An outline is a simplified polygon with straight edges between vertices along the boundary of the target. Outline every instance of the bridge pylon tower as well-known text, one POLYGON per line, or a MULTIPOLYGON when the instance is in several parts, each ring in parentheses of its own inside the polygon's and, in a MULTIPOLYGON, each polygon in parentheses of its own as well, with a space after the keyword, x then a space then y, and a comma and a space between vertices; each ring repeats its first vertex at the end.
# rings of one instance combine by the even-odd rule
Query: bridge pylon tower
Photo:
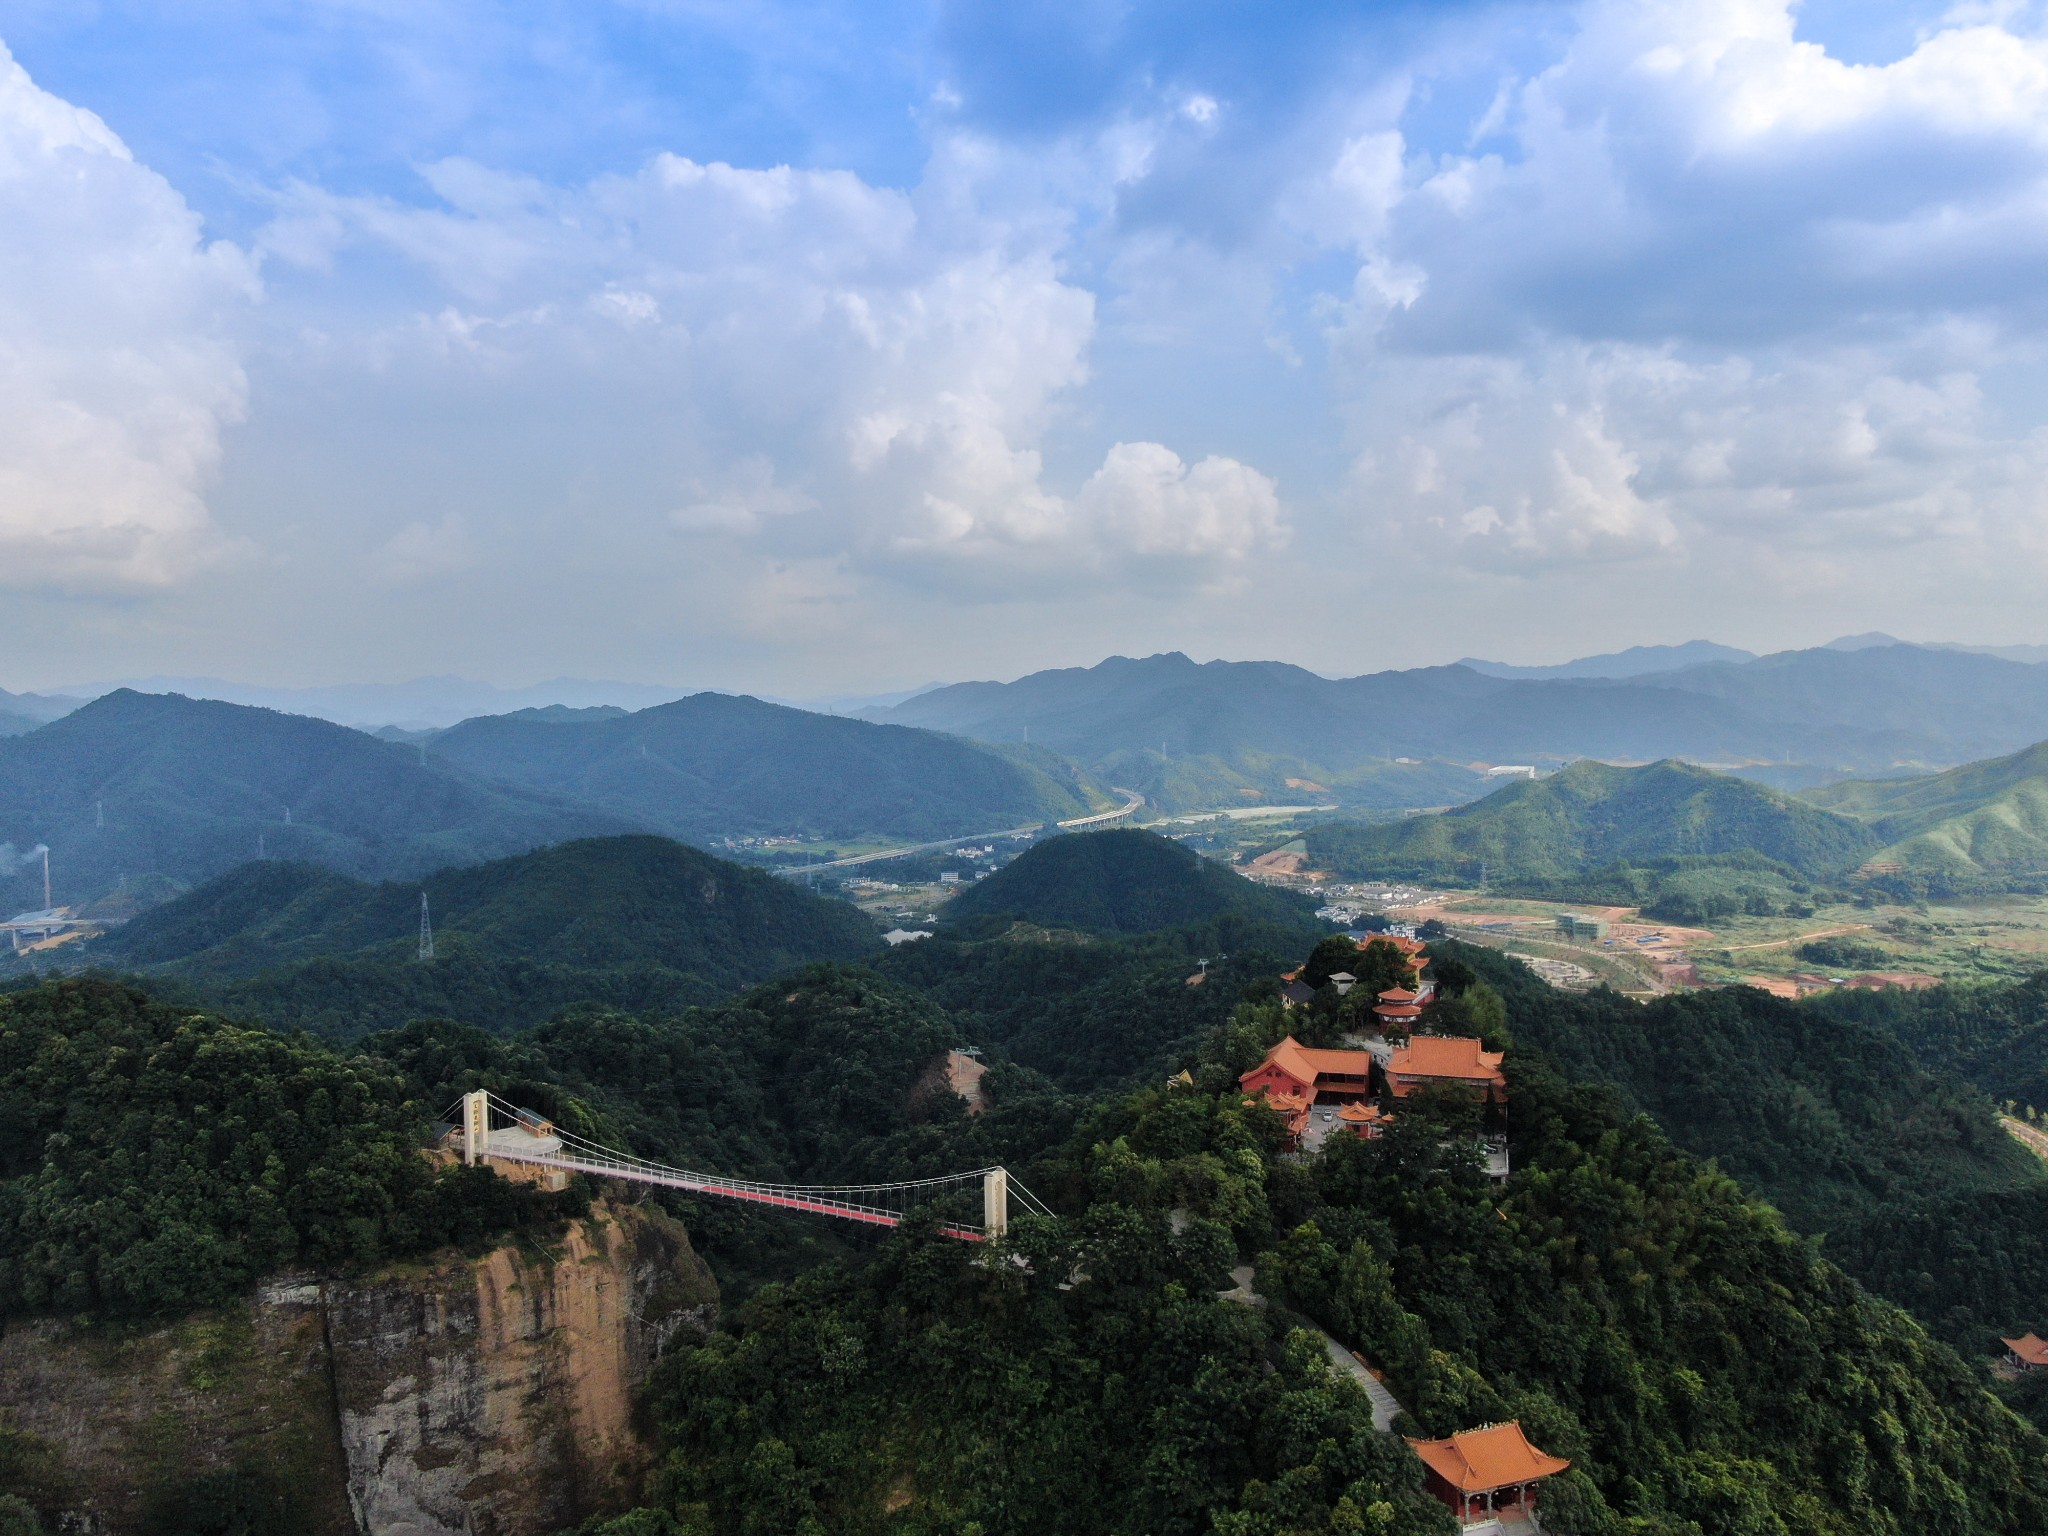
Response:
POLYGON ((1006 1168, 998 1166, 988 1169, 984 1175, 983 1200, 984 1211, 983 1230, 987 1240, 997 1240, 1006 1235, 1009 1215, 1008 1175, 1006 1168))
POLYGON ((464 1094, 462 1102, 462 1139, 464 1164, 474 1166, 486 1153, 489 1131, 489 1094, 487 1090, 479 1090, 464 1094))

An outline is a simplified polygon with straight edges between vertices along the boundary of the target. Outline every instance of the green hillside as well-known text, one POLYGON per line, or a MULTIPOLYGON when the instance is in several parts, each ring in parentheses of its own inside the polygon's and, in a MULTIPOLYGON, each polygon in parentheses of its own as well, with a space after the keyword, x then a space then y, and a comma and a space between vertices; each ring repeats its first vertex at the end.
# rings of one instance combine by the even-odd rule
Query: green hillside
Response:
POLYGON ((1795 1229, 1822 1239, 1822 1252, 1879 1295, 1899 1304, 1967 1356, 1983 1357, 1998 1336, 2048 1326, 2048 1179, 2038 1161, 1997 1126, 1990 1102, 1956 1077, 1966 1073, 2001 1099, 2044 1082, 2037 1060, 2015 1064, 2008 1053, 2044 1016, 2042 981, 2012 988, 1917 993, 1844 991, 1793 1004, 1743 986, 1676 995, 1640 1004, 1603 991, 1581 996, 1554 991, 1512 960, 1467 945, 1438 945, 1440 952, 1479 971, 1506 996, 1516 1040, 1542 1048, 1572 1077, 1611 1084, 1631 1108, 1649 1112, 1680 1146, 1715 1163, 1780 1210, 1795 1229))
POLYGON ((743 697, 704 693, 630 714, 593 711, 530 711, 467 720, 428 744, 428 759, 535 791, 586 803, 648 829, 705 846, 727 836, 794 835, 936 839, 1074 817, 1114 805, 1053 754, 1023 747, 998 751, 935 732, 807 712, 743 697))
MULTIPOLYGON (((1901 1536, 2030 1531, 2048 1487, 2047 1445, 1990 1397, 1973 1371, 1894 1308, 1872 1299, 1725 1177, 1683 1153, 1605 1090, 1569 1085, 1532 1050, 1512 1053, 1516 1176, 1499 1188, 1481 1174, 1457 1106, 1416 1102, 1377 1143, 1341 1138, 1306 1162, 1283 1152, 1270 1113, 1243 1104, 1236 1077, 1298 1020, 1274 1006, 1245 1007, 1189 1058, 1193 1081, 1107 1101, 1034 1162, 1011 1141, 1006 1161, 1063 1216, 1017 1223, 1010 1266, 904 1233, 865 1266, 826 1269, 760 1294, 708 1341, 679 1348, 650 1405, 676 1451, 644 1514, 588 1528, 596 1536, 675 1530, 746 1536, 760 1530, 999 1530, 1031 1536, 1104 1536, 1117 1531, 1420 1535, 1450 1528, 1423 1502, 1397 1436, 1371 1432, 1365 1396, 1330 1376, 1323 1340, 1293 1327, 1304 1314, 1377 1363, 1409 1414, 1398 1429, 1431 1435, 1513 1417, 1574 1467, 1544 1490, 1546 1528, 1582 1536, 1901 1536), (1216 1298, 1232 1260, 1253 1261, 1265 1309, 1216 1298), (764 1442, 793 1474, 761 1479, 764 1442)), ((958 1158, 1013 1138, 1044 1109, 1001 1099, 989 1116, 939 1123, 894 1144, 958 1158)))
POLYGON ((1258 886, 1166 838, 1144 830, 1123 828, 1044 839, 993 876, 964 890, 947 908, 948 920, 959 925, 1003 919, 1024 921, 1041 927, 1130 934, 1209 923, 1225 917, 1313 928, 1314 903, 1307 898, 1258 886))
POLYGON ((859 959, 882 948, 871 924, 854 907, 650 834, 570 842, 494 863, 441 870, 421 881, 370 885, 304 864, 249 864, 140 917, 89 946, 82 960, 158 974, 235 1013, 344 1040, 424 1016, 456 1018, 498 1031, 529 1024, 577 1001, 654 1010, 709 1003, 775 973, 814 961, 859 959), (416 960, 420 893, 426 892, 433 917, 436 959, 416 960))
MULTIPOLYGON (((449 1023, 419 1024, 365 1041, 362 1056, 161 1007, 106 982, 62 982, 0 999, 0 1109, 21 1132, 0 1152, 0 1308, 86 1316, 157 1314, 239 1295, 266 1265, 293 1264, 318 1274, 524 1224, 539 1226, 579 1201, 519 1193, 492 1176, 404 1156, 426 1110, 481 1082, 590 1136, 683 1165, 807 1182, 903 1179, 1001 1162, 1061 1214, 1017 1219, 1002 1263, 916 1222, 881 1240, 810 1219, 649 1192, 686 1216, 694 1244, 727 1273, 750 1262, 800 1267, 746 1301, 730 1292, 710 1337, 679 1335, 641 1404, 671 1451, 643 1494, 649 1510, 585 1528, 585 1536, 769 1531, 1013 1531, 1017 1536, 1434 1536, 1447 1528, 1399 1435, 1375 1431, 1365 1394, 1333 1373, 1306 1316, 1381 1366, 1419 1434, 1518 1417, 1534 1441, 1574 1463, 1545 1489, 1545 1527, 1578 1536, 2027 1536, 2048 1499, 2048 1445, 1987 1392, 1981 1377, 1909 1319, 1862 1290, 1726 1176, 1674 1146, 1612 1091, 1569 1083, 1528 1041, 1613 1015, 1589 1060, 1627 1050, 1626 1025, 1645 1011, 1610 999, 1560 999, 1562 1030, 1504 961, 1494 965, 1522 1043, 1512 1048, 1514 1176, 1498 1187, 1470 1151, 1469 1108, 1418 1099, 1376 1143, 1343 1138, 1307 1162, 1286 1152, 1273 1115, 1245 1104, 1236 1077, 1299 1019, 1271 1004, 1244 1005, 1187 1058, 1189 1085, 1092 1100, 1057 1095, 998 1057, 974 1117, 919 1092, 937 1053, 963 1036, 943 1009, 870 973, 819 966, 726 1005, 659 1020, 589 1008, 508 1039, 449 1023), (1243 1261, 1272 1306, 1219 1296, 1243 1261)), ((1829 1110, 1845 1113, 1839 1145, 1871 1125, 1887 1094, 1925 1089, 1911 1076, 1828 1075, 1824 1030, 1791 1068, 1814 1101, 1793 1108, 1824 1129, 1829 1110)), ((1690 1046, 1660 1023, 1636 1084, 1655 1086, 1658 1055, 1759 1062, 1758 1132, 1779 1107, 1768 1037, 1783 1021, 1759 1010, 1751 1038, 1719 1014, 1701 1015, 1710 1038, 1690 1046)), ((1658 1112, 1685 1125, 1688 1096, 1703 1091, 1692 1073, 1674 1072, 1658 1112)))
POLYGON ((1902 864, 1908 871, 1972 883, 2048 876, 2048 741, 2010 756, 1966 765, 1936 774, 1900 780, 1848 781, 1805 792, 1802 798, 1832 811, 1865 819, 1884 847, 1872 857, 1877 862, 1902 864))
POLYGON ((1097 934, 1085 938, 1023 924, 990 938, 959 938, 948 932, 891 949, 876 965, 885 977, 916 989, 949 1011, 976 1045, 991 1046, 1071 1092, 1093 1091, 1165 1075, 1203 1034, 1225 1021, 1247 986, 1266 984, 1297 961, 1306 933, 1298 918, 1278 925, 1230 916, 1212 922, 1127 937, 1097 934))
MULTIPOLYGON (((320 720, 213 701, 119 690, 25 735, 0 739, 0 843, 50 846, 54 893, 59 902, 85 902, 150 874, 199 883, 256 857, 260 846, 269 856, 317 864, 362 878, 404 878, 452 864, 496 858, 567 838, 630 830, 623 819, 547 795, 486 782, 443 763, 423 764, 417 751, 320 720)), ((0 885, 0 900, 40 906, 39 868, 0 885)))
POLYGON ((1504 888, 1562 886, 1610 865, 1754 856, 1806 877, 1830 876, 1858 864, 1877 843, 1866 827, 1758 784, 1674 760, 1633 768, 1581 760, 1544 779, 1516 781, 1479 801, 1445 812, 1377 826, 1329 823, 1308 833, 1309 853, 1316 864, 1344 875, 1472 882, 1484 865, 1488 881, 1504 888))
POLYGON ((162 1004, 128 987, 76 979, 0 997, 0 1113, 11 1130, 0 1156, 0 1317, 39 1310, 100 1317, 157 1313, 242 1300, 252 1282, 287 1263, 320 1267, 365 1264, 561 1214, 577 1201, 505 1183, 480 1169, 437 1168, 413 1153, 424 1141, 431 1113, 384 1062, 338 1057, 324 1047, 162 1004))

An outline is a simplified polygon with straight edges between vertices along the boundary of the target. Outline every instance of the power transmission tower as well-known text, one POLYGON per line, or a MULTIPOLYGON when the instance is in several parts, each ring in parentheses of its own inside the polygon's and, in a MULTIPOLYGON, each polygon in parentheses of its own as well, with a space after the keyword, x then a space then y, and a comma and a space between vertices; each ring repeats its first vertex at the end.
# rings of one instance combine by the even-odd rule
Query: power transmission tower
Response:
POLYGON ((420 925, 418 959, 423 962, 432 960, 435 956, 427 894, 422 890, 420 902, 420 925))

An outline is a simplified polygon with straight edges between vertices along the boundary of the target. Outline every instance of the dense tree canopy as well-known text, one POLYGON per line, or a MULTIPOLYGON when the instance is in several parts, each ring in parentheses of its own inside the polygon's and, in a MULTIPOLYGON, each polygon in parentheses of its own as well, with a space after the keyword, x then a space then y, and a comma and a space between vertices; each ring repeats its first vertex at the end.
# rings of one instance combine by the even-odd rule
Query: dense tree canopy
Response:
POLYGON ((579 1197, 548 1197, 476 1169, 436 1168, 420 1155, 427 1119, 391 1073, 375 1062, 340 1058, 316 1044, 155 1003, 130 988, 87 979, 0 996, 0 1119, 10 1130, 0 1154, 0 1314, 27 1308, 121 1315, 226 1301, 280 1265, 363 1263, 558 1215, 579 1197))
POLYGON ((1131 935, 1212 922, 1227 918, 1314 931, 1314 902, 1301 895, 1262 887, 1156 833, 1130 827, 1047 838, 986 880, 963 891, 947 909, 949 922, 976 930, 1016 919, 1042 927, 1131 935))

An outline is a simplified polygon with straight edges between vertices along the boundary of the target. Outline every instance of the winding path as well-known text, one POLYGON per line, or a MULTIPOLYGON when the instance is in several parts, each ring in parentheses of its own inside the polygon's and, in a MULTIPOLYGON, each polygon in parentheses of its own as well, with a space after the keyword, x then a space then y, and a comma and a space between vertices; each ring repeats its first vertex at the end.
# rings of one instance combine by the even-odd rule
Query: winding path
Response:
MULTIPOLYGON (((1378 1431, 1390 1434, 1394 1418, 1405 1410, 1378 1375, 1358 1356, 1312 1322, 1302 1318, 1302 1325, 1320 1336, 1332 1366, 1339 1374, 1355 1381, 1364 1389, 1371 1403, 1373 1427, 1378 1431)), ((1231 1290, 1220 1293, 1222 1298, 1253 1306, 1264 1306, 1264 1300, 1254 1289, 1254 1271, 1251 1265, 1238 1265, 1231 1271, 1235 1285, 1231 1290)))

